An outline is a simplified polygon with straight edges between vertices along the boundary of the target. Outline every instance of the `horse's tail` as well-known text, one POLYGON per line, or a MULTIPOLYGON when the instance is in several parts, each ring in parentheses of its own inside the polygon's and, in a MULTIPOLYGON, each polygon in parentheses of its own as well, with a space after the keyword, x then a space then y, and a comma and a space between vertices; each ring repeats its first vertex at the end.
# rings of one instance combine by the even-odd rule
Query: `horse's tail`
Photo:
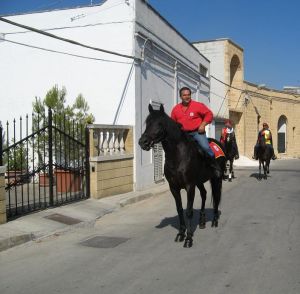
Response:
POLYGON ((212 195, 213 206, 214 208, 218 207, 221 202, 222 190, 222 177, 218 178, 211 178, 210 183, 211 181, 212 195))

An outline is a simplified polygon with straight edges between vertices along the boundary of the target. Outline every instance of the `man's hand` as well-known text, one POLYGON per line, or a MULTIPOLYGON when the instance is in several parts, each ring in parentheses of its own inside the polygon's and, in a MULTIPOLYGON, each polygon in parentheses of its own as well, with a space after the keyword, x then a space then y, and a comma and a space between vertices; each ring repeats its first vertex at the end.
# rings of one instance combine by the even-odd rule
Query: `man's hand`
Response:
POLYGON ((207 123, 203 121, 199 127, 198 129, 198 133, 203 134, 205 133, 205 127, 207 124, 207 123))

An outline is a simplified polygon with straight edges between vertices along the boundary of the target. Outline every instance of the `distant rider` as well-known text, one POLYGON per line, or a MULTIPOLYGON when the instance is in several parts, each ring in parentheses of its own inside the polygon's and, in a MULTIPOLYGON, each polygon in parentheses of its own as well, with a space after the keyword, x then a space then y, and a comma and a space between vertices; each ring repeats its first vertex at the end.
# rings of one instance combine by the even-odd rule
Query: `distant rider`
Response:
POLYGON ((225 126, 222 130, 221 134, 220 141, 223 147, 224 145, 225 147, 225 142, 227 134, 231 134, 232 132, 232 141, 233 147, 235 150, 235 159, 237 159, 239 158, 239 154, 238 147, 236 142, 236 138, 235 133, 233 128, 232 123, 230 119, 226 119, 224 124, 225 126))
POLYGON ((258 159, 257 151, 258 153, 259 142, 262 137, 264 137, 265 141, 265 142, 267 145, 271 150, 272 154, 272 158, 273 160, 277 159, 277 158, 274 152, 272 137, 272 134, 267 123, 263 123, 263 129, 259 131, 258 136, 257 142, 254 148, 254 156, 251 157, 256 160, 258 159))

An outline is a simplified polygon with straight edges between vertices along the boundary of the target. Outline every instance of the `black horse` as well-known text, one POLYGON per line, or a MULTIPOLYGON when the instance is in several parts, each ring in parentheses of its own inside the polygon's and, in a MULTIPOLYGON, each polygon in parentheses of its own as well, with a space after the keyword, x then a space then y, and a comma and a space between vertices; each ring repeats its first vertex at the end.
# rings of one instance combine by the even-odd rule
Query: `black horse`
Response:
MULTIPOLYGON (((193 240, 192 238, 193 234, 192 227, 193 207, 196 185, 200 191, 202 202, 200 213, 199 228, 205 228, 206 221, 205 218, 205 212, 206 190, 203 183, 210 180, 212 189, 212 194, 214 214, 212 222, 212 226, 218 227, 219 212, 218 207, 221 199, 222 185, 222 177, 215 177, 213 172, 201 155, 196 144, 189 135, 182 131, 179 124, 174 121, 165 113, 162 104, 159 110, 154 110, 149 103, 149 114, 146 120, 146 128, 139 141, 141 148, 148 151, 155 144, 161 142, 165 153, 165 163, 164 170, 165 176, 168 181, 171 192, 175 199, 180 224, 179 231, 174 241, 182 241, 185 239, 184 247, 191 247, 193 240), (187 224, 185 223, 181 198, 180 189, 185 189, 187 193, 187 206, 186 210, 187 224)), ((225 157, 219 157, 217 161, 223 172, 225 167, 225 157)))
POLYGON ((234 132, 230 132, 232 133, 227 133, 224 142, 224 146, 226 158, 226 166, 224 174, 224 179, 227 179, 227 177, 229 181, 232 181, 232 178, 234 178, 234 174, 233 165, 234 160, 239 158, 238 150, 236 142, 236 140, 234 132))
POLYGON ((264 179, 267 179, 267 174, 269 174, 269 169, 270 161, 273 155, 273 153, 271 147, 266 144, 264 136, 261 136, 258 141, 257 158, 258 156, 259 164, 259 179, 262 179, 261 168, 262 165, 263 167, 264 175, 264 179))

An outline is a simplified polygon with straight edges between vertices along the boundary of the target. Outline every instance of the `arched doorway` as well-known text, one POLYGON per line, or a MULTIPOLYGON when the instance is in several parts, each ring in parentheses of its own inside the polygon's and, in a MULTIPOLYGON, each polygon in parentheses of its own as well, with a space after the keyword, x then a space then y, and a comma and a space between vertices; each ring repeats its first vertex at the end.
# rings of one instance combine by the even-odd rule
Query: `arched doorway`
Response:
POLYGON ((234 55, 231 60, 230 65, 230 85, 235 84, 235 82, 240 82, 241 80, 241 75, 240 77, 241 71, 241 67, 239 57, 236 55, 234 55))
POLYGON ((278 153, 286 153, 286 147, 287 129, 287 120, 286 116, 283 115, 279 117, 277 130, 278 136, 278 153))

